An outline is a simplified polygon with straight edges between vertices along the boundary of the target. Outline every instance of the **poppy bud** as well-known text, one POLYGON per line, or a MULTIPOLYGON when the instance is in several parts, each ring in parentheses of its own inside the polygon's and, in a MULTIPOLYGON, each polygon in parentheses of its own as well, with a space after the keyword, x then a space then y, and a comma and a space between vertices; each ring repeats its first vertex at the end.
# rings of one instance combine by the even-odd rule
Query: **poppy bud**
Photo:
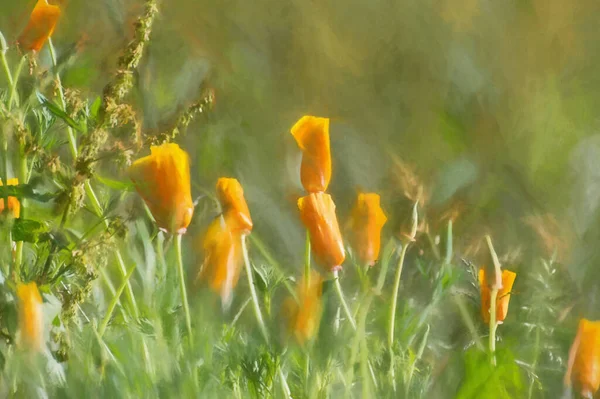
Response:
POLYGON ((20 339, 19 344, 24 348, 37 352, 41 350, 43 346, 43 325, 42 298, 34 281, 26 284, 20 283, 17 286, 17 294, 19 301, 19 323, 20 339))
MULTIPOLYGON (((506 317, 508 310, 510 298, 510 293, 516 277, 516 273, 508 270, 502 270, 502 288, 498 290, 496 302, 496 320, 498 323, 502 323, 506 317)), ((485 323, 489 323, 490 319, 491 293, 490 287, 487 282, 485 268, 481 268, 478 275, 481 293, 481 307, 482 317, 485 323)))
POLYGON ((304 116, 291 128, 291 132, 303 153, 301 165, 301 182, 307 192, 312 193, 325 191, 329 184, 331 177, 331 163, 329 129, 329 119, 311 116, 304 116))
MULTIPOLYGON (((7 205, 8 203, 7 209, 12 212, 14 218, 20 218, 20 202, 16 197, 12 196, 7 196, 7 205)), ((12 178, 7 180, 7 186, 14 186, 18 185, 18 178, 12 178)), ((4 212, 5 208, 4 199, 0 197, 0 214, 4 212)), ((0 186, 3 186, 2 181, 0 178, 0 186)))
POLYGON ((583 397, 590 398, 597 392, 600 386, 600 321, 590 321, 585 319, 581 319, 579 325, 577 334, 569 354, 569 367, 564 381, 568 385, 573 384, 583 397))
POLYGON ((379 256, 381 241, 381 231, 387 220, 387 218, 380 206, 380 195, 373 193, 360 193, 351 215, 350 226, 352 234, 352 247, 360 261, 364 264, 371 266, 375 263, 379 256))
POLYGON ((157 146, 151 146, 151 155, 136 160, 129 168, 131 178, 135 185, 138 192, 147 204, 159 227, 172 233, 184 234, 191 221, 194 210, 191 194, 189 158, 187 153, 176 144, 168 143, 157 146))
POLYGON ((223 209, 223 213, 229 215, 232 224, 232 228, 238 228, 246 234, 251 232, 253 225, 248 206, 244 197, 244 192, 240 183, 235 178, 220 178, 217 182, 216 187, 217 195, 223 209))
POLYGON ((296 288, 297 296, 297 300, 291 297, 286 298, 283 304, 282 312, 287 322, 288 332, 295 337, 296 341, 301 345, 315 336, 318 331, 322 312, 322 303, 321 299, 322 295, 323 280, 319 273, 311 270, 310 283, 305 277, 299 280, 296 288))
POLYGON ((335 205, 330 195, 325 193, 313 193, 299 199, 298 204, 301 220, 309 232, 312 251, 315 255, 318 262, 322 264, 327 270, 332 271, 340 270, 345 259, 345 251, 335 211, 335 205))
POLYGON ((34 51, 39 52, 47 40, 52 34, 61 13, 60 7, 48 4, 47 0, 38 0, 30 16, 29 22, 19 37, 18 42, 22 49, 29 51, 34 51))
POLYGON ((243 263, 243 259, 241 243, 241 234, 230 227, 233 219, 229 216, 218 216, 210 225, 202 240, 202 247, 204 251, 204 260, 198 276, 198 280, 208 283, 212 291, 220 295, 224 308, 231 302, 233 290, 238 282, 243 263))

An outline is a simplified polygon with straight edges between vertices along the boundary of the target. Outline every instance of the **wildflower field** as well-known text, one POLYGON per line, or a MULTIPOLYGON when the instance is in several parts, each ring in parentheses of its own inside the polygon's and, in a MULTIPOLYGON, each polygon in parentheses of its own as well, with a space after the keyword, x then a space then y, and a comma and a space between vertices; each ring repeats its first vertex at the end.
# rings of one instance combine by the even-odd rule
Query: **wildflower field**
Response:
POLYGON ((0 0, 0 398, 562 398, 600 398, 600 171, 600 99, 598 22, 600 3, 592 0, 535 0, 496 2, 481 0, 264 1, 146 0, 0 0))

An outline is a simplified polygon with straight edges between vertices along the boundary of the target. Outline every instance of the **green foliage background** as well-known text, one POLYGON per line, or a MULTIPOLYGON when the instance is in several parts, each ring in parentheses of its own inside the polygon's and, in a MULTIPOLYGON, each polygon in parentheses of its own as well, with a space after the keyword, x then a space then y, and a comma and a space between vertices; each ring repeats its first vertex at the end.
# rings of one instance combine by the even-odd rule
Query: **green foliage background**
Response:
MULTIPOLYGON (((330 117, 334 170, 331 188, 341 221, 345 221, 358 189, 379 192, 390 220, 383 232, 390 263, 384 293, 374 299, 366 333, 373 373, 384 382, 391 362, 397 364, 399 386, 395 393, 388 381, 370 389, 373 397, 474 398, 559 397, 570 343, 580 317, 599 318, 598 256, 600 187, 600 140, 597 112, 600 99, 598 20, 600 4, 592 0, 534 0, 494 2, 482 0, 262 1, 163 0, 129 98, 145 133, 151 136, 167 130, 207 86, 215 91, 213 110, 196 118, 176 141, 192 156, 192 195, 201 198, 184 244, 184 260, 192 281, 197 270, 196 238, 217 212, 208 197, 220 175, 234 176, 242 182, 255 224, 254 234, 268 247, 283 274, 252 244, 250 250, 259 278, 261 299, 272 308, 268 315, 272 335, 283 335, 278 305, 286 294, 279 278, 300 276, 303 262, 304 232, 298 220, 294 199, 300 194, 297 149, 288 130, 303 113, 330 117), (493 368, 474 342, 488 340, 479 316, 477 286, 470 267, 489 262, 481 237, 488 232, 505 266, 518 273, 507 321, 499 327, 498 366, 493 368), (420 234, 405 263, 399 299, 394 357, 386 353, 385 330, 399 243, 412 203, 405 197, 398 160, 413 166, 428 195, 422 211, 430 232, 420 234), (449 241, 445 211, 461 208, 452 233, 453 257, 444 260, 449 241)), ((230 310, 223 313, 215 297, 202 290, 190 292, 197 347, 187 348, 171 241, 155 231, 130 188, 122 166, 108 161, 98 163, 94 182, 107 213, 119 216, 126 234, 94 229, 92 236, 107 234, 127 255, 126 266, 138 265, 131 279, 142 317, 132 321, 125 310, 116 311, 102 343, 93 333, 112 297, 100 280, 95 280, 89 295, 78 310, 72 325, 53 318, 62 306, 51 283, 44 297, 56 330, 69 332, 69 361, 61 365, 49 355, 35 368, 17 353, 11 341, 16 327, 12 283, 4 276, 1 330, 8 338, 0 349, 5 361, 0 393, 22 397, 46 394, 59 397, 216 397, 281 395, 277 374, 280 367, 287 373, 293 397, 362 395, 364 380, 350 358, 355 334, 347 327, 334 331, 338 302, 332 290, 325 292, 326 309, 306 380, 304 350, 292 346, 283 351, 283 338, 266 348, 248 304, 248 288, 243 277, 230 310), (339 377, 355 366, 353 385, 339 377)), ((19 87, 23 112, 39 112, 37 127, 49 140, 43 144, 72 170, 65 135, 65 121, 39 103, 36 90, 58 105, 50 84, 42 90, 39 81, 59 71, 64 88, 76 89, 92 110, 81 120, 93 120, 93 105, 115 73, 117 59, 133 35, 133 23, 143 11, 143 2, 130 0, 63 0, 64 12, 53 37, 60 68, 53 68, 47 46, 38 56, 40 75, 23 75, 19 87)), ((58 228, 61 215, 31 193, 27 218, 48 226, 22 226, 23 232, 41 231, 25 248, 25 264, 30 271, 53 250, 43 235, 58 228)), ((12 47, 35 1, 0 0, 0 30, 12 47)), ((82 235, 99 219, 83 209, 66 225, 65 241, 82 235)), ((360 304, 360 280, 350 260, 341 279, 352 306, 360 304)), ((121 280, 108 249, 94 254, 86 264, 102 265, 117 287, 121 280)), ((47 170, 31 177, 37 193, 53 191, 47 170)), ((7 263, 11 255, 4 229, 0 260, 7 263)), ((6 54, 13 69, 20 59, 13 47, 6 54)), ((8 84, 0 73, 0 90, 6 97, 8 84)), ((147 147, 128 156, 147 155, 147 147)))

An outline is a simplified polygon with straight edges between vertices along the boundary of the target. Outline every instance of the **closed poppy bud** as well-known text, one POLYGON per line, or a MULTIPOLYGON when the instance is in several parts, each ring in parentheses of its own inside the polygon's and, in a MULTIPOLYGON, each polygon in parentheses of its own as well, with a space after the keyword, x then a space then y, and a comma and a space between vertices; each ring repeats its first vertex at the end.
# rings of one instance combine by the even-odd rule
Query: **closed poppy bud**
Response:
POLYGON ((284 302, 282 308, 282 312, 287 322, 288 332, 295 337, 296 341, 301 345, 315 336, 318 331, 322 312, 322 294, 323 280, 319 273, 313 270, 308 282, 305 277, 299 281, 296 289, 297 295, 297 299, 288 296, 284 302))
POLYGON ((301 165, 301 182, 307 192, 312 193, 325 191, 329 184, 331 177, 331 163, 329 129, 329 119, 311 116, 304 116, 292 127, 291 132, 303 153, 301 165))
POLYGON ((251 232, 253 225, 248 206, 244 197, 244 192, 240 183, 235 178, 219 178, 216 185, 217 195, 222 207, 224 214, 229 215, 232 224, 232 228, 238 229, 247 234, 251 232))
POLYGON ((60 7, 48 4, 47 0, 38 0, 32 12, 28 23, 18 40, 19 45, 25 50, 39 52, 47 40, 52 34, 61 13, 60 7))
MULTIPOLYGON (((12 214, 14 218, 20 218, 20 202, 16 197, 12 196, 7 196, 7 204, 8 204, 7 208, 12 214)), ((18 178, 12 178, 7 180, 7 186, 14 186, 18 185, 18 178)), ((5 209, 4 198, 0 198, 0 213, 4 212, 5 209)), ((3 186, 2 181, 0 178, 0 186, 3 186)))
POLYGON ((227 307, 231 302, 233 290, 238 282, 243 263, 243 259, 241 243, 241 234, 231 228, 231 218, 227 217, 219 216, 212 222, 203 238, 202 245, 204 252, 204 260, 197 279, 207 283, 212 291, 220 295, 224 307, 227 307))
POLYGON ((585 319, 581 319, 579 325, 577 334, 569 354, 569 365, 565 379, 566 386, 572 383, 582 396, 586 398, 592 398, 598 390, 600 386, 600 321, 590 321, 585 319))
POLYGON ((43 346, 43 324, 42 299, 35 282, 31 282, 26 284, 20 283, 17 286, 17 294, 19 301, 19 317, 20 345, 24 348, 37 352, 41 350, 43 346))
POLYGON ((371 266, 375 263, 379 256, 381 241, 381 231, 387 220, 387 218, 380 206, 380 195, 373 193, 360 193, 351 215, 350 227, 352 234, 352 244, 358 258, 362 263, 371 266))
MULTIPOLYGON (((506 317, 508 310, 510 298, 510 293, 516 277, 516 273, 508 270, 502 270, 502 288, 498 290, 496 302, 496 320, 498 323, 502 323, 506 317)), ((481 293, 481 307, 482 317, 485 323, 489 323, 490 319, 491 291, 486 278, 485 268, 481 268, 479 271, 479 281, 481 293)))
POLYGON ((191 194, 190 181, 189 155, 176 144, 171 143, 151 147, 151 155, 136 160, 129 169, 131 178, 135 185, 138 192, 147 204, 159 227, 172 233, 184 234, 191 221, 194 210, 191 194))
POLYGON ((312 250, 316 257, 317 261, 329 271, 335 271, 340 270, 345 259, 345 251, 335 211, 335 205, 330 195, 323 193, 313 193, 298 200, 298 205, 302 222, 308 230, 310 235, 310 241, 312 250))

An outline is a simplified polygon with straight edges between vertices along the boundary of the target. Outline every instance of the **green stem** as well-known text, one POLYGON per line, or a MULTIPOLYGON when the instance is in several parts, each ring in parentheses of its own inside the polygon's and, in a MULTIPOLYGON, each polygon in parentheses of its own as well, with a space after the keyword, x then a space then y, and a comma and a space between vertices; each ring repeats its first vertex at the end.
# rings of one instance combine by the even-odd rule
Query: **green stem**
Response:
POLYGON ((242 249, 243 258, 250 291, 254 310, 255 316, 259 325, 263 337, 268 344, 269 342, 269 336, 262 314, 260 307, 256 290, 253 279, 253 271, 250 262, 246 242, 246 235, 242 235, 241 239, 242 249))
POLYGON ((120 297, 126 286, 129 279, 135 270, 136 266, 135 263, 127 273, 124 280, 118 288, 114 295, 109 304, 105 315, 99 327, 98 332, 98 336, 101 337, 104 335, 112 314, 116 306, 119 301, 120 297))
POLYGON ((25 55, 21 57, 14 76, 12 82, 9 95, 8 110, 11 111, 13 102, 16 102, 18 106, 18 102, 15 98, 17 86, 20 76, 22 68, 25 62, 27 56, 25 55))
POLYGON ((308 231, 307 229, 306 233, 305 248, 305 255, 304 274, 305 284, 307 288, 307 290, 310 285, 311 273, 311 252, 310 235, 308 231))
POLYGON ((393 292, 392 300, 389 313, 388 336, 388 346, 391 350, 393 344, 395 328, 395 320, 397 304, 398 297, 402 272, 406 254, 409 246, 409 242, 405 242, 402 248, 396 272, 394 285, 393 292))
POLYGON ((427 324, 427 327, 420 345, 416 355, 414 359, 411 364, 408 375, 407 381, 405 385, 405 397, 409 397, 410 388, 416 367, 417 362, 421 359, 429 336, 430 328, 429 324, 427 324))
POLYGON ((185 282, 185 274, 183 266, 182 253, 182 234, 177 234, 175 241, 175 250, 177 258, 177 262, 179 278, 180 292, 181 296, 182 304, 184 310, 189 339, 191 345, 193 345, 193 336, 189 306, 187 295, 187 290, 185 282))
POLYGON ((450 264, 452 260, 453 252, 453 221, 450 219, 448 222, 447 232, 446 247, 445 264, 450 264))
POLYGON ((355 322, 351 311, 345 299, 341 286, 339 279, 338 271, 333 271, 334 279, 334 283, 336 291, 343 309, 345 314, 353 329, 355 332, 357 329, 356 322, 355 322))
POLYGON ((13 79, 6 57, 6 52, 8 48, 7 47, 5 39, 1 32, 0 33, 0 63, 1 63, 9 85, 9 87, 12 87, 13 83, 13 79))
MULTIPOLYGON (((69 145, 72 157, 75 159, 78 153, 74 131, 71 127, 67 125, 66 127, 67 129, 69 145)), ((66 111, 66 103, 62 83, 59 72, 55 71, 57 87, 59 94, 59 98, 63 110, 66 111)), ((51 37, 48 40, 48 46, 50 54, 54 68, 57 68, 57 61, 55 49, 52 42, 51 37)))
POLYGON ((498 324, 496 320, 496 303, 498 292, 498 288, 492 288, 490 296, 490 309, 489 332, 489 348, 491 357, 491 361, 492 365, 496 365, 495 351, 496 347, 496 330, 498 324))
POLYGON ((474 342, 478 349, 484 351, 485 349, 483 344, 477 332, 477 329, 475 325, 465 304, 459 294, 455 294, 453 297, 457 306, 458 306, 461 316, 464 322, 472 336, 474 342))

